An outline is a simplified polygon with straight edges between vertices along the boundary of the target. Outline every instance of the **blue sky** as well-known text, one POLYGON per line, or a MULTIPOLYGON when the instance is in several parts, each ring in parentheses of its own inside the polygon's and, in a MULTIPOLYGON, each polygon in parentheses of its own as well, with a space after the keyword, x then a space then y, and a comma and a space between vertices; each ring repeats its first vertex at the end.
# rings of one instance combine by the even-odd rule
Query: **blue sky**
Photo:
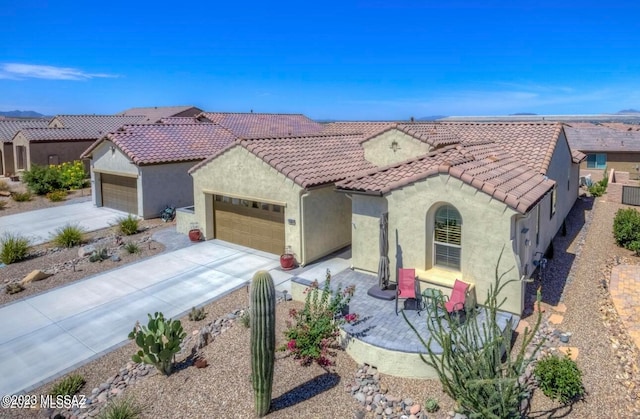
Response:
POLYGON ((573 114, 613 112, 628 108, 640 109, 640 4, 634 1, 455 1, 440 2, 392 0, 301 2, 236 1, 232 2, 142 2, 113 0, 106 2, 0 0, 0 110, 33 110, 50 115, 65 113, 113 113, 136 106, 194 105, 209 111, 303 113, 315 119, 404 119, 434 115, 489 115, 531 112, 542 114, 573 114))

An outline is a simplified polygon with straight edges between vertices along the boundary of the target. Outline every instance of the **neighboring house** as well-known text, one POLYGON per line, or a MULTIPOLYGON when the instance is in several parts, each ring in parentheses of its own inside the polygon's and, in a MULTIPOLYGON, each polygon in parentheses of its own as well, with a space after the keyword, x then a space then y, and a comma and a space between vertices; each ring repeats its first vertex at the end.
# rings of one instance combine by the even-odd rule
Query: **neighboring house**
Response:
POLYGON ((82 152, 92 145, 95 141, 127 124, 154 124, 165 118, 180 117, 194 117, 203 111, 193 106, 175 106, 171 107, 132 108, 117 115, 57 115, 48 122, 47 129, 32 130, 28 128, 16 133, 13 138, 13 145, 14 163, 16 171, 29 170, 32 164, 44 165, 60 163, 79 159, 82 152))
POLYGON ((615 123, 617 124, 568 124, 565 128, 567 138, 572 148, 586 154, 586 159, 581 165, 581 176, 591 175, 592 181, 598 181, 611 169, 621 172, 628 172, 632 180, 640 179, 640 127, 636 125, 615 123))
POLYGON ((17 132, 24 128, 30 127, 34 128, 39 127, 48 127, 48 120, 39 118, 31 119, 10 119, 2 118, 0 121, 0 176, 13 174, 16 172, 14 162, 13 139, 17 132))
POLYGON ((199 119, 205 118, 205 119, 222 126, 230 130, 240 138, 248 138, 282 136, 290 136, 301 135, 320 132, 324 129, 324 125, 316 122, 301 114, 243 113, 204 112, 199 115, 199 119))
POLYGON ((228 130, 218 125, 191 121, 191 123, 171 124, 163 124, 127 125, 95 142, 82 154, 82 158, 91 159, 91 179, 94 204, 120 210, 146 218, 158 217, 160 213, 167 205, 178 206, 193 206, 193 182, 188 170, 197 163, 232 143, 236 137, 228 130))
POLYGON ((126 124, 138 123, 146 118, 142 116, 87 115, 58 115, 50 120, 47 128, 25 128, 16 133, 13 139, 14 164, 17 171, 30 170, 32 164, 43 165, 59 164, 80 159, 80 155, 98 139, 108 133, 116 130, 126 124))
MULTIPOLYGON (((457 278, 474 285, 477 299, 484 299, 489 286, 494 282, 496 265, 503 249, 499 273, 513 268, 507 278, 528 278, 533 272, 578 196, 578 164, 584 156, 570 149, 561 124, 535 123, 442 123, 438 124, 399 124, 396 128, 366 140, 364 147, 379 150, 376 160, 390 164, 374 169, 365 175, 338 182, 338 190, 349 196, 353 203, 352 228, 352 261, 354 268, 376 273, 379 259, 375 243, 379 234, 379 216, 386 211, 389 215, 389 257, 392 273, 401 267, 416 268, 420 278, 434 285, 450 284, 457 278), (393 157, 400 150, 410 149, 420 153, 423 149, 421 143, 428 145, 430 152, 395 163, 393 157)), ((524 307, 524 282, 514 282, 507 287, 503 296, 508 299, 503 309, 520 314, 524 307)))
POLYGON ((139 123, 157 123, 166 118, 175 117, 195 117, 203 111, 195 106, 162 106, 160 107, 136 107, 128 109, 116 115, 129 116, 138 116, 142 115, 147 118, 139 123))

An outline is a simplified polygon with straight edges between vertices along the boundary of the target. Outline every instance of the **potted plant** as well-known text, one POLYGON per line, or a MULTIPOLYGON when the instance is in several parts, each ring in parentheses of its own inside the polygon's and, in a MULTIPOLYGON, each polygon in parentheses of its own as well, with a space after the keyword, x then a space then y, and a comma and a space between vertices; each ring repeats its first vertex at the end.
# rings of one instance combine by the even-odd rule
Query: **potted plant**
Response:
POLYGON ((286 246, 285 249, 284 253, 280 256, 280 260, 281 268, 285 270, 289 270, 294 268, 296 264, 295 257, 290 246, 286 246))
POLYGON ((189 238, 192 242, 196 242, 201 240, 202 235, 200 230, 198 227, 197 223, 192 223, 190 227, 190 229, 188 233, 189 238))

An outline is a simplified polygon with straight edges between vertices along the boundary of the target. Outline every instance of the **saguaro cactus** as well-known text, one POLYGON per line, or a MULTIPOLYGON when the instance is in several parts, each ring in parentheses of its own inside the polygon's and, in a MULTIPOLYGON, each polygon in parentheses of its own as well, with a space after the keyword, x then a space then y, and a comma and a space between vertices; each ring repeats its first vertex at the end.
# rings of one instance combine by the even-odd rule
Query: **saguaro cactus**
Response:
POLYGON ((259 271, 254 274, 251 285, 250 298, 251 316, 250 320, 251 334, 251 355, 252 377, 256 412, 259 417, 266 415, 270 409, 275 358, 275 288, 272 277, 265 271, 259 271))

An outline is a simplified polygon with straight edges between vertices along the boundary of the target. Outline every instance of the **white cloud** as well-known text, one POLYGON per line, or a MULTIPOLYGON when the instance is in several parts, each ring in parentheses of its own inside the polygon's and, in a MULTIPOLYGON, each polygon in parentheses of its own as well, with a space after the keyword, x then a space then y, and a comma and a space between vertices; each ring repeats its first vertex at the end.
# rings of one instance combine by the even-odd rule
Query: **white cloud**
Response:
POLYGON ((99 73, 88 73, 76 68, 48 66, 46 65, 36 65, 16 63, 5 63, 0 65, 0 79, 15 79, 17 80, 27 78, 47 79, 52 80, 86 80, 96 78, 115 78, 120 76, 111 74, 99 73))

